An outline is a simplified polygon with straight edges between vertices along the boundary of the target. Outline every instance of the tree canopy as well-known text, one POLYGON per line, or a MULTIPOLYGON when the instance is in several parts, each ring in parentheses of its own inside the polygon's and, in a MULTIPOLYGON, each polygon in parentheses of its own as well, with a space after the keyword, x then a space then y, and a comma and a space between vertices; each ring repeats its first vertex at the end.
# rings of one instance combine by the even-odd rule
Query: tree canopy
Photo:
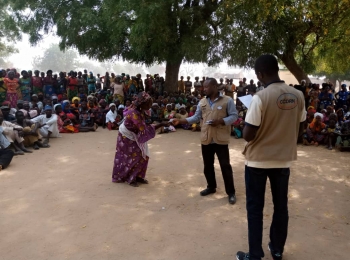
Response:
POLYGON ((47 1, 25 0, 12 0, 8 3, 12 6, 22 30, 30 35, 30 42, 35 43, 42 39, 44 34, 56 29, 56 33, 61 39, 60 48, 75 47, 81 54, 85 54, 92 58, 102 60, 120 57, 127 61, 149 65, 156 63, 166 62, 166 79, 168 87, 176 89, 178 72, 182 61, 216 63, 222 60, 219 49, 220 47, 217 28, 219 24, 218 18, 226 0, 155 0, 151 1, 143 0, 93 0, 71 1, 53 0, 47 1))
MULTIPOLYGON (((81 53, 100 60, 121 58, 127 61, 149 65, 156 63, 166 62, 166 80, 168 89, 175 90, 180 66, 182 62, 203 62, 213 66, 226 59, 230 65, 250 67, 258 56, 264 53, 271 53, 277 56, 298 80, 308 79, 307 75, 317 69, 319 59, 332 50, 335 56, 345 62, 345 56, 338 53, 333 46, 342 46, 342 53, 349 53, 349 44, 343 46, 343 36, 349 34, 348 26, 350 18, 350 2, 346 0, 267 0, 262 2, 257 0, 89 0, 74 1, 58 0, 4 0, 7 5, 11 7, 22 30, 30 35, 30 42, 35 43, 41 40, 44 34, 53 31, 61 38, 60 45, 62 49, 73 47, 81 53)), ((323 59, 328 63, 328 58, 323 59)))
MULTIPOLYGON (((224 33, 228 35, 229 40, 224 48, 228 51, 224 56, 229 57, 229 63, 237 65, 252 65, 255 57, 259 56, 262 53, 271 53, 276 55, 299 81, 303 79, 308 79, 308 74, 314 72, 318 65, 317 53, 339 52, 336 46, 341 46, 345 54, 350 52, 350 45, 344 45, 343 37, 349 34, 348 25, 350 21, 350 2, 346 0, 326 0, 322 1, 316 0, 267 0, 262 2, 254 0, 239 0, 233 1, 229 8, 235 11, 232 17, 233 23, 225 28, 224 33)), ((346 62, 348 56, 342 56, 338 55, 341 61, 346 62)), ((330 62, 327 58, 325 62, 330 62)))

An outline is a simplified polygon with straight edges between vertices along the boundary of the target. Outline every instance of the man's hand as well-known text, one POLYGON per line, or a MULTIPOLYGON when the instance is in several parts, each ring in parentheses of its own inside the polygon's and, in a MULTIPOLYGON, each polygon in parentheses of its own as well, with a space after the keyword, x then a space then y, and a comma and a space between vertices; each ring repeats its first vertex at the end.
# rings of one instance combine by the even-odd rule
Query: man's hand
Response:
POLYGON ((180 120, 178 119, 174 119, 171 121, 171 125, 172 123, 174 126, 178 126, 176 125, 180 124, 180 120))
POLYGON ((210 125, 214 127, 221 125, 225 125, 225 123, 223 119, 217 119, 215 120, 211 120, 211 121, 210 125))

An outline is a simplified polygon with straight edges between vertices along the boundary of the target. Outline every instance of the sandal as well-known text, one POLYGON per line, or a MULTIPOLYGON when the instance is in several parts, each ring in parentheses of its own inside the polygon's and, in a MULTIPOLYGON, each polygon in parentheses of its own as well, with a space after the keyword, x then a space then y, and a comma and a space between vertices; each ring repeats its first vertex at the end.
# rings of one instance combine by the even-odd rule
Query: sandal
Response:
POLYGON ((143 184, 148 184, 149 183, 148 180, 145 179, 140 177, 136 177, 136 181, 143 184))
POLYGON ((139 186, 136 181, 129 183, 129 185, 135 187, 139 187, 139 186))

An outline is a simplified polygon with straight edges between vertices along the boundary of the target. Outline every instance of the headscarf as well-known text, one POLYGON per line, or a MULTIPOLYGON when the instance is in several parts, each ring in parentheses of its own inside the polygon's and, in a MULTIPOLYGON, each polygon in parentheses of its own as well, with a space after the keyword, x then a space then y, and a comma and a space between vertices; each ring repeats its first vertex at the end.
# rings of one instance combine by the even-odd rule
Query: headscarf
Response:
POLYGON ((61 104, 56 104, 54 105, 54 109, 55 111, 57 106, 61 106, 62 108, 61 104))
POLYGON ((24 114, 25 118, 28 114, 28 111, 27 111, 23 109, 18 110, 20 111, 24 114))
POLYGON ((125 109, 125 106, 121 104, 121 105, 118 106, 118 110, 121 109, 125 109))
POLYGON ((323 120, 323 116, 324 117, 322 113, 321 113, 318 112, 314 114, 314 121, 316 121, 316 117, 319 116, 320 116, 321 120, 323 120))
POLYGON ((110 109, 112 106, 116 107, 115 103, 110 103, 109 106, 110 109))
POLYGON ((147 93, 144 91, 142 92, 141 92, 134 96, 134 100, 131 105, 131 109, 132 108, 136 109, 137 108, 141 105, 147 102, 151 99, 151 96, 147 93))
POLYGON ((73 104, 75 100, 79 100, 77 101, 80 102, 80 98, 78 97, 73 97, 72 100, 73 104))

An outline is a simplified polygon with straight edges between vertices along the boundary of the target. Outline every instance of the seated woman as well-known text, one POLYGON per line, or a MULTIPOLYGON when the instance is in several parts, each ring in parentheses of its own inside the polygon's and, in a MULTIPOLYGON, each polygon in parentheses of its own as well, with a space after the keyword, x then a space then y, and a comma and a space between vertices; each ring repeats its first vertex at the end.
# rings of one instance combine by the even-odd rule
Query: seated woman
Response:
MULTIPOLYGON (((77 118, 79 118, 79 114, 80 102, 81 99, 78 97, 73 97, 72 102, 72 103, 69 108, 71 113, 77 118)), ((64 107, 63 105, 63 109, 64 111, 64 107)))
POLYGON ((322 132, 323 128, 324 130, 326 126, 323 122, 322 124, 323 115, 320 113, 315 113, 314 117, 315 117, 313 121, 309 126, 306 132, 307 134, 307 141, 311 143, 311 145, 319 146, 318 145, 323 141, 325 136, 322 132))
POLYGON ((116 105, 113 103, 112 102, 109 106, 110 110, 109 111, 106 115, 106 124, 108 129, 111 130, 118 130, 119 127, 117 122, 116 120, 117 116, 116 105))
POLYGON ((106 126, 106 114, 108 113, 109 109, 107 106, 107 101, 106 103, 105 99, 101 99, 99 102, 99 106, 95 111, 95 123, 98 125, 103 127, 104 129, 106 126))
MULTIPOLYGON (((179 109, 179 113, 178 113, 174 116, 178 119, 184 119, 188 118, 188 114, 186 110, 186 106, 185 105, 181 105, 178 109, 179 109)), ((191 125, 189 124, 182 124, 181 127, 186 130, 190 129, 191 127, 191 125)))
MULTIPOLYGON (((201 129, 200 122, 199 122, 192 124, 191 129, 193 132, 197 131, 201 131, 201 129)), ((197 109, 197 105, 193 105, 189 114, 188 117, 190 117, 194 115, 197 109)))
POLYGON ((350 151, 350 120, 346 120, 348 121, 344 121, 340 129, 340 133, 338 133, 337 140, 335 146, 337 148, 341 151, 350 151))
POLYGON ((334 145, 337 137, 337 136, 340 132, 340 128, 337 122, 337 118, 333 116, 329 119, 329 123, 323 131, 323 132, 325 136, 325 140, 326 148, 329 148, 327 149, 332 150, 333 148, 333 143, 334 145))
POLYGON ((97 124, 94 123, 94 116, 92 112, 87 106, 87 102, 86 101, 82 101, 81 104, 79 111, 79 118, 80 128, 80 132, 85 132, 94 131, 98 128, 97 124))
POLYGON ((332 106, 327 106, 325 110, 324 108, 321 112, 323 115, 323 117, 322 122, 326 124, 328 124, 331 114, 335 113, 334 112, 334 110, 332 106))
POLYGON ((72 113, 71 107, 68 100, 67 102, 63 102, 62 106, 61 107, 61 113, 65 114, 65 117, 71 121, 74 125, 79 125, 79 121, 78 120, 79 116, 79 112, 77 113, 78 117, 77 117, 75 113, 72 113))
POLYGON ((337 123, 341 126, 344 121, 345 121, 345 117, 343 108, 341 108, 336 111, 337 117, 337 123))
POLYGON ((164 113, 164 119, 170 119, 175 118, 176 111, 172 109, 172 104, 167 104, 166 107, 166 109, 164 113))
POLYGON ((72 120, 67 117, 66 113, 63 112, 61 104, 57 104, 55 105, 54 106, 54 110, 57 116, 58 116, 57 121, 58 128, 60 133, 78 133, 79 131, 79 125, 73 125, 72 120))

